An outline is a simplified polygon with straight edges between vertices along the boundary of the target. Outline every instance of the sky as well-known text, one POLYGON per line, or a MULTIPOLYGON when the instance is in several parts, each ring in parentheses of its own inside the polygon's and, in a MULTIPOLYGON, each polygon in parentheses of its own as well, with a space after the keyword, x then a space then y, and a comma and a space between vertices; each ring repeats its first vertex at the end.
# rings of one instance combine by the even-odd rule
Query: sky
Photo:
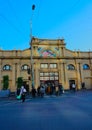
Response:
POLYGON ((31 35, 38 38, 43 39, 61 39, 63 38, 66 44, 66 48, 70 50, 77 51, 77 50, 84 51, 92 51, 92 0, 0 0, 0 49, 5 50, 24 50, 30 47, 30 43, 31 35), (33 11, 32 9, 32 5, 35 5, 35 9, 33 11))

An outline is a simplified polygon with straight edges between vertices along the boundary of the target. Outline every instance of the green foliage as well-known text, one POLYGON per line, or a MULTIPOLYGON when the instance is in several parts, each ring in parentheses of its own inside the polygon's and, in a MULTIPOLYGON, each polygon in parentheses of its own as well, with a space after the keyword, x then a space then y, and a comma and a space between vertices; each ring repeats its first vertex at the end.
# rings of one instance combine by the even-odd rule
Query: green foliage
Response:
POLYGON ((4 76, 3 77, 3 90, 7 90, 9 86, 9 77, 10 76, 6 75, 4 76))
POLYGON ((17 82, 17 88, 21 88, 22 84, 23 86, 23 81, 22 77, 18 77, 17 82))

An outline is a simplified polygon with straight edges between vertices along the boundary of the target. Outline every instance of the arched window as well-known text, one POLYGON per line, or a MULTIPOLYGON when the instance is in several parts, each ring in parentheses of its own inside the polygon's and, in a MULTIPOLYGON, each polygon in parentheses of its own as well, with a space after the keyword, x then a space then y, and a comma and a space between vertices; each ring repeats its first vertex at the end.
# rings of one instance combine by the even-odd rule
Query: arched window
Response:
POLYGON ((70 63, 67 67, 68 70, 75 70, 75 66, 71 64, 70 63))
POLYGON ((28 70, 29 68, 29 66, 27 64, 23 64, 25 65, 22 65, 21 69, 24 70, 28 70))
POLYGON ((90 68, 88 64, 84 64, 83 66, 83 70, 89 70, 90 68))
POLYGON ((3 67, 3 70, 11 70, 11 66, 7 64, 8 65, 4 65, 3 67))

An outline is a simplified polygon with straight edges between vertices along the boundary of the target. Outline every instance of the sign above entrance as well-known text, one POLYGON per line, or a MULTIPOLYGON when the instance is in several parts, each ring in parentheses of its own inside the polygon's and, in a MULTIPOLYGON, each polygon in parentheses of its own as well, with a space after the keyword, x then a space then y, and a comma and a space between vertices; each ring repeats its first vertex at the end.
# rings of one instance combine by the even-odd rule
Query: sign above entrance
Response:
POLYGON ((39 55, 42 57, 56 57, 57 56, 55 51, 57 50, 54 50, 54 51, 48 48, 49 49, 45 49, 41 47, 39 47, 38 50, 39 55))
POLYGON ((54 53, 50 50, 44 50, 41 54, 41 56, 46 57, 56 57, 56 54, 54 53))

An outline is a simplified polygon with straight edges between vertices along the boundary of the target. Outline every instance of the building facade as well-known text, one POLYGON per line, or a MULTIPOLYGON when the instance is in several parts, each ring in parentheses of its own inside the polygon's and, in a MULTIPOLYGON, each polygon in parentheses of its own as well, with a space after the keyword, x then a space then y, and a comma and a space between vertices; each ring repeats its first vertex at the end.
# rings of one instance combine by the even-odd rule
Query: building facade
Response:
MULTIPOLYGON (((90 50, 89 52, 73 51, 66 48, 66 44, 64 43, 64 39, 54 39, 56 40, 48 39, 43 39, 33 38, 31 44, 32 44, 33 56, 34 74, 34 78, 35 88, 36 88, 42 83, 46 84, 50 82, 55 83, 62 83, 64 87, 64 89, 69 89, 71 88, 71 84, 74 83, 76 84, 77 89, 81 89, 82 82, 83 83, 85 83, 85 87, 88 89, 92 89, 92 53, 90 50)), ((23 77, 23 82, 24 80, 25 84, 29 85, 29 89, 31 90, 31 74, 28 74, 27 72, 28 68, 31 68, 31 51, 30 49, 26 49, 24 50, 12 50, 10 51, 0 50, 0 89, 2 89, 3 83, 3 76, 5 75, 9 75, 9 89, 12 91, 16 91, 17 85, 17 83, 16 82, 18 77, 23 77)))

